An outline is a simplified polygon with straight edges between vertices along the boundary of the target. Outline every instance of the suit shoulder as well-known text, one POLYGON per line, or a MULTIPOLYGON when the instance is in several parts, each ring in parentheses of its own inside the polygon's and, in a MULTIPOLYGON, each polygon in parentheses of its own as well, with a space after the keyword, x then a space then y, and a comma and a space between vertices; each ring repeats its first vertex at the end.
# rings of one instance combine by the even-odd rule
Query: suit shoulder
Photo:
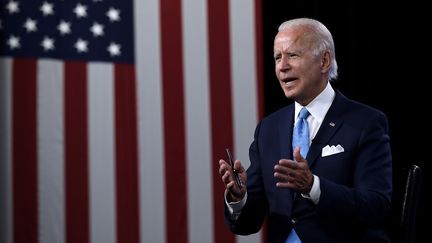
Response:
POLYGON ((384 112, 376 108, 366 104, 356 101, 348 99, 349 105, 349 109, 350 109, 356 112, 364 115, 375 116, 386 116, 384 112))
POLYGON ((271 113, 265 117, 261 120, 261 123, 264 123, 273 122, 281 119, 281 117, 285 117, 289 116, 289 114, 294 112, 294 104, 290 104, 288 105, 283 107, 271 113))
POLYGON ((377 120, 375 119, 387 121, 387 117, 385 113, 382 111, 376 108, 361 102, 349 99, 350 98, 342 97, 345 101, 345 108, 343 112, 345 117, 351 118, 351 120, 358 121, 364 123, 369 120, 377 120))

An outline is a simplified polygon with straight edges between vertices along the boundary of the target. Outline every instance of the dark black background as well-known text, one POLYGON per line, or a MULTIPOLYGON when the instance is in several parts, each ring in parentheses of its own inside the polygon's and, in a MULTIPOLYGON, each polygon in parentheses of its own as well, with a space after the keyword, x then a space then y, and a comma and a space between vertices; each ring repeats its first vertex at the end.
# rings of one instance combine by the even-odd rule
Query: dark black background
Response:
MULTIPOLYGON (((286 20, 297 17, 308 17, 317 19, 327 26, 332 33, 335 42, 336 56, 339 68, 339 78, 333 85, 349 98, 362 102, 386 112, 389 120, 394 172, 394 224, 398 219, 398 212, 405 180, 403 172, 408 165, 415 164, 419 165, 423 172, 423 180, 419 204, 417 209, 416 242, 420 242, 419 239, 428 237, 425 220, 430 213, 431 200, 427 197, 430 168, 426 156, 430 143, 429 108, 427 102, 431 100, 428 88, 432 69, 429 65, 431 56, 429 50, 432 44, 428 37, 431 27, 427 25, 427 19, 432 13, 425 13, 426 7, 414 1, 396 1, 392 2, 372 1, 338 1, 334 3, 326 1, 298 0, 283 1, 262 1, 263 10, 264 78, 265 116, 291 102, 285 98, 274 73, 273 42, 279 24, 286 20)), ((392 227, 392 235, 396 233, 392 227)))

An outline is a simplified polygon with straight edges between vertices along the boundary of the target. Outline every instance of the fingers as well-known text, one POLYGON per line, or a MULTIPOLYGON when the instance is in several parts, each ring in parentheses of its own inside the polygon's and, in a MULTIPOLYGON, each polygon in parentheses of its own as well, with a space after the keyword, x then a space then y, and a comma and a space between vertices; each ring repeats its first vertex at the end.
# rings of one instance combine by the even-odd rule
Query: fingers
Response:
MULTIPOLYGON (((221 159, 219 162, 219 174, 221 177, 222 181, 225 185, 225 187, 231 191, 234 191, 233 189, 235 189, 234 193, 238 194, 238 192, 242 190, 236 185, 233 173, 234 172, 231 167, 225 160, 221 159)), ((242 182, 244 185, 246 182, 246 172, 244 168, 239 160, 236 160, 234 164, 235 172, 239 175, 242 182)))
POLYGON ((219 174, 221 177, 222 181, 225 185, 227 187, 230 182, 234 180, 232 179, 231 174, 231 168, 226 161, 225 161, 221 159, 219 162, 219 174))
POLYGON ((288 179, 283 181, 282 180, 276 183, 276 186, 282 188, 289 188, 294 190, 299 191, 303 193, 307 193, 310 191, 309 184, 309 183, 305 177, 288 177, 288 179))
POLYGON ((274 168, 275 172, 274 173, 274 177, 278 179, 279 179, 280 182, 288 182, 293 183, 297 181, 297 178, 301 178, 301 173, 297 168, 298 166, 294 164, 295 162, 294 163, 280 164, 276 165, 274 168))
POLYGON ((234 163, 234 169, 237 173, 241 173, 245 172, 245 170, 240 161, 238 160, 237 159, 234 163))
POLYGON ((296 147, 294 150, 293 156, 294 154, 294 160, 301 163, 304 162, 306 162, 305 158, 303 158, 300 152, 300 147, 296 147))
POLYGON ((278 164, 274 168, 274 177, 278 179, 278 181, 276 184, 277 187, 289 188, 298 191, 306 193, 310 191, 311 186, 313 182, 313 177, 311 172, 306 161, 298 154, 301 157, 298 157, 299 161, 295 161, 291 160, 281 159, 278 164))
MULTIPOLYGON (((219 175, 223 177, 226 173, 227 171, 229 176, 230 174, 231 176, 231 167, 225 160, 221 159, 219 162, 219 175)), ((244 168, 239 160, 236 160, 234 163, 234 168, 233 168, 237 173, 241 174, 245 173, 245 169, 244 168)))
MULTIPOLYGON (((227 198, 228 201, 237 202, 239 201, 245 196, 246 192, 246 186, 243 186, 241 189, 235 182, 235 180, 233 175, 233 171, 230 165, 225 160, 221 159, 219 162, 219 174, 221 177, 222 182, 224 183, 225 187, 228 191, 227 198)), ((245 170, 241 164, 239 160, 235 160, 234 167, 236 171, 240 177, 241 182, 242 181, 243 185, 246 185, 247 175, 245 170)))
POLYGON ((227 162, 225 160, 221 159, 220 161, 219 159, 219 175, 223 176, 223 175, 229 166, 227 162))

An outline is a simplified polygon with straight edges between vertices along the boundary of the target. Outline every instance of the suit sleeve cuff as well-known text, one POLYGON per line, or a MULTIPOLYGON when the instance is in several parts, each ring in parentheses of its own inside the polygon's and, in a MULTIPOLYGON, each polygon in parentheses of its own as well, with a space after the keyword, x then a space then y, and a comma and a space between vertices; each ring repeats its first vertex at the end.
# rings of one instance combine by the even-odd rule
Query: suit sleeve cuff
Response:
POLYGON ((233 220, 237 220, 241 212, 241 211, 245 204, 247 199, 247 191, 243 199, 237 202, 228 202, 227 199, 227 191, 226 189, 224 195, 225 203, 226 205, 230 214, 230 219, 233 220))

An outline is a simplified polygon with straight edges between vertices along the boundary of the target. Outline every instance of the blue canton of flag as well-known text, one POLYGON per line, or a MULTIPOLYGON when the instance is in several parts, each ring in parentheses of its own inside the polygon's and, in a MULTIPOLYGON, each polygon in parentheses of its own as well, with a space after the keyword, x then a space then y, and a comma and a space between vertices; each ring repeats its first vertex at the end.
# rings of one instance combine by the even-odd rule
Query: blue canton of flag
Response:
POLYGON ((109 62, 133 63, 134 46, 132 1, 116 0, 83 0, 79 1, 49 0, 34 0, 30 1, 18 0, 0 0, 0 56, 25 57, 42 57, 66 60, 98 61, 109 62))

